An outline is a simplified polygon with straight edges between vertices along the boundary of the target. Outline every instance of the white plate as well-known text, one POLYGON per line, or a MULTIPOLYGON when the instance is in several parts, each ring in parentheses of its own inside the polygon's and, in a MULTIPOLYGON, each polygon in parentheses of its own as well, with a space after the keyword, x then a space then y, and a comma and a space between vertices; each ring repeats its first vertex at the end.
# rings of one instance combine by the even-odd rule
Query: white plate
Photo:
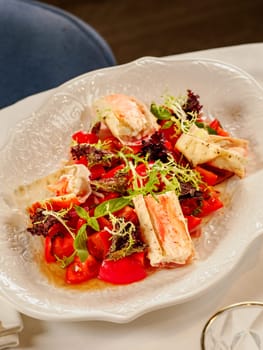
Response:
POLYGON ((18 310, 32 317, 47 320, 106 320, 114 322, 127 322, 149 311, 167 306, 185 302, 203 293, 233 269, 251 242, 263 232, 263 170, 263 140, 262 136, 263 124, 263 91, 253 78, 236 67, 212 60, 170 60, 151 58, 143 58, 129 64, 95 71, 79 77, 61 86, 41 109, 14 127, 10 139, 0 153, 0 180, 1 184, 0 213, 1 232, 0 241, 0 287, 3 295, 13 303, 18 310), (183 268, 157 272, 141 282, 97 291, 75 291, 58 288, 50 284, 40 272, 33 258, 32 248, 34 240, 25 231, 25 218, 8 200, 10 193, 18 186, 32 181, 58 168, 61 159, 66 157, 72 132, 88 124, 88 107, 95 98, 113 92, 120 92, 134 95, 146 103, 160 100, 161 95, 168 92, 174 95, 184 94, 187 88, 199 94, 206 114, 220 119, 225 127, 235 135, 249 140, 251 149, 248 165, 248 175, 244 180, 232 181, 227 188, 231 196, 231 200, 224 210, 205 227, 203 237, 197 244, 198 259, 191 265, 183 268))

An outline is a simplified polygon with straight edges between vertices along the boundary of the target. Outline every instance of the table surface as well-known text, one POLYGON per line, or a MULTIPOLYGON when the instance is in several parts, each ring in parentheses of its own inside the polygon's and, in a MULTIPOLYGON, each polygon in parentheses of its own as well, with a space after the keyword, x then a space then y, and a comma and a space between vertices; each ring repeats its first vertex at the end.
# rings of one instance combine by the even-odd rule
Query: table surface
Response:
MULTIPOLYGON (((135 350, 186 349, 200 349, 200 334, 208 318, 217 310, 229 304, 249 300, 263 301, 263 281, 262 277, 263 255, 263 246, 260 238, 250 246, 239 265, 227 276, 201 296, 189 302, 149 313, 127 324, 117 324, 100 321, 76 322, 49 322, 37 320, 21 314, 24 326, 24 330, 20 334, 20 344, 19 349, 27 350, 31 349, 38 350, 54 350, 60 348, 64 350, 72 350, 76 345, 78 349, 89 348, 113 350, 135 350)), ((220 60, 235 65, 251 74, 263 86, 263 43, 251 44, 220 48, 172 56, 177 59, 186 58, 207 58, 220 60)), ((0 111, 1 119, 16 115, 17 120, 28 115, 39 107, 52 92, 52 90, 30 97, 0 111)), ((1 127, 0 134, 0 143, 4 143, 8 133, 8 122, 6 127, 1 127)))

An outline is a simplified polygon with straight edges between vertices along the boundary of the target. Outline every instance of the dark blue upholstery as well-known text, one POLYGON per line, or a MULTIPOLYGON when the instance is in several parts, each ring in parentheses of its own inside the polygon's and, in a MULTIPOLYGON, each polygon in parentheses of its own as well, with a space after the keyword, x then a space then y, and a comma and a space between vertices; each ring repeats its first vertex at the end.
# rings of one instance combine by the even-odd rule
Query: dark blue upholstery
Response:
POLYGON ((0 0, 0 108, 7 106, 27 96, 55 87, 72 78, 92 70, 113 65, 116 63, 111 49, 102 37, 92 28, 84 22, 68 13, 55 7, 31 0, 0 0))

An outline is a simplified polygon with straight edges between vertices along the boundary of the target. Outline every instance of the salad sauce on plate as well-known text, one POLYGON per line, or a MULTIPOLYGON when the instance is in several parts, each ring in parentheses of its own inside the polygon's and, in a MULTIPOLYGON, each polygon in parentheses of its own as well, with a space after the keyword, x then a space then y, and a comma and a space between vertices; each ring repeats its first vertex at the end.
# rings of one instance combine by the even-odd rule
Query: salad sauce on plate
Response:
POLYGON ((39 264, 41 272, 42 273, 47 277, 48 281, 48 282, 57 287, 62 288, 71 288, 71 289, 83 291, 84 290, 100 290, 110 286, 114 286, 115 285, 100 280, 96 278, 91 279, 85 282, 78 284, 67 284, 65 281, 65 269, 61 269, 58 264, 54 263, 47 264, 43 259, 39 259, 39 264))
MULTIPOLYGON (((62 288, 72 289, 81 291, 88 290, 100 290, 104 289, 108 287, 116 287, 120 286, 107 282, 103 281, 97 278, 94 278, 82 283, 78 284, 67 284, 65 281, 65 276, 66 270, 61 268, 57 263, 51 263, 47 264, 42 257, 38 256, 37 261, 40 269, 40 273, 44 274, 48 280, 48 282, 57 287, 62 288)), ((148 277, 159 269, 148 267, 147 272, 148 277)))

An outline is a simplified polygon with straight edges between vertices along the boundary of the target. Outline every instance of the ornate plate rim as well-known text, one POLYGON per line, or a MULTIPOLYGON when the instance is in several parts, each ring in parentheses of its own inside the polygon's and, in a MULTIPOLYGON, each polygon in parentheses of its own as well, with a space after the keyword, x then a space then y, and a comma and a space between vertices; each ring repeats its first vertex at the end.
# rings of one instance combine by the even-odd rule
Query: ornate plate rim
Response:
MULTIPOLYGON (((202 294, 230 272, 241 257, 245 253, 246 249, 252 241, 262 234, 262 226, 260 226, 253 234, 250 241, 244 242, 248 245, 243 244, 238 253, 228 257, 227 265, 227 269, 223 270, 214 265, 211 270, 207 269, 207 273, 212 275, 205 284, 205 287, 201 286, 193 292, 189 291, 183 294, 178 297, 174 297, 171 293, 172 289, 166 296, 164 292, 161 296, 156 295, 153 300, 143 307, 131 311, 124 307, 121 312, 107 311, 101 309, 90 311, 76 311, 70 310, 58 312, 57 310, 51 312, 29 300, 27 305, 24 298, 22 299, 14 293, 9 294, 6 285, 6 281, 1 281, 0 286, 2 286, 2 293, 6 299, 13 303, 18 310, 33 317, 46 320, 102 320, 120 323, 129 322, 147 312, 188 301, 202 294)), ((190 59, 192 58, 181 59, 144 57, 134 61, 120 66, 105 68, 84 74, 69 81, 63 84, 54 90, 51 95, 40 109, 35 113, 41 113, 42 108, 46 108, 57 95, 61 94, 70 87, 82 80, 94 78, 97 75, 114 72, 118 70, 127 70, 137 65, 148 64, 148 63, 169 65, 184 64, 192 64, 199 63, 218 67, 219 70, 230 72, 234 75, 239 75, 243 78, 247 79, 257 92, 259 97, 263 102, 263 89, 259 83, 252 77, 241 69, 235 66, 218 60, 210 59, 190 59)), ((259 221, 263 226, 261 217, 259 221)), ((32 114, 27 118, 33 118, 32 114)), ((17 288, 14 283, 14 290, 17 288)), ((1 151, 4 151, 5 145, 1 151)))

